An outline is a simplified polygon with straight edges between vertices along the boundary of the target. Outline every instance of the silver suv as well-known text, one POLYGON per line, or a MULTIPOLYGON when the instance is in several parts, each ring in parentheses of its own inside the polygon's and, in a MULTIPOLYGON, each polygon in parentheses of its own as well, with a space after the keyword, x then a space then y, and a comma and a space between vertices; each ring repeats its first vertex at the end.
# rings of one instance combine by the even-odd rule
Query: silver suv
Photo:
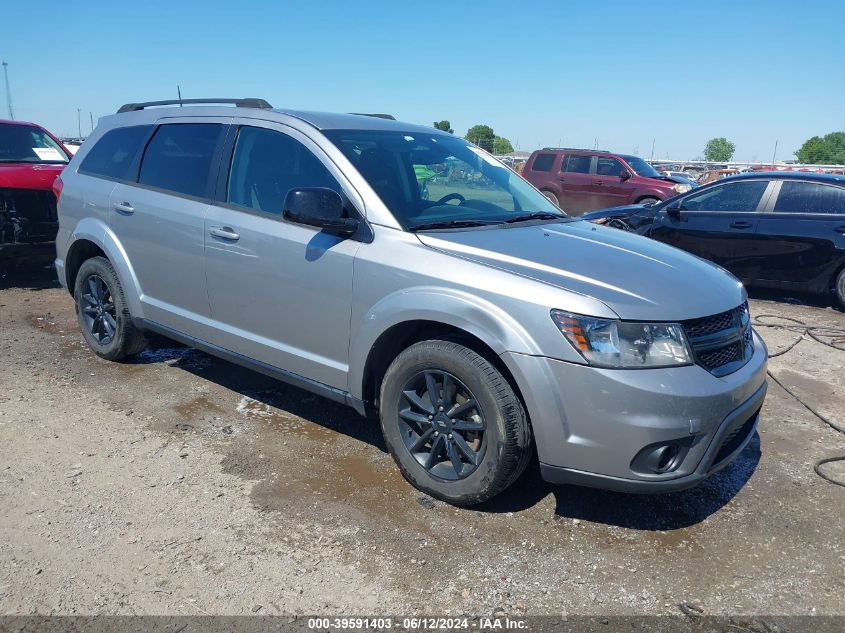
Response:
POLYGON ((731 462, 753 437, 766 390, 766 348, 751 328, 743 285, 724 270, 657 241, 567 217, 526 181, 477 147, 447 133, 378 116, 277 110, 258 99, 203 101, 235 105, 165 107, 179 102, 130 103, 102 121, 61 175, 56 271, 74 298, 83 335, 97 355, 115 361, 143 350, 145 331, 158 333, 379 417, 387 446, 406 480, 428 494, 459 506, 484 502, 514 483, 536 453, 544 479, 633 492, 658 492, 688 488, 731 462))

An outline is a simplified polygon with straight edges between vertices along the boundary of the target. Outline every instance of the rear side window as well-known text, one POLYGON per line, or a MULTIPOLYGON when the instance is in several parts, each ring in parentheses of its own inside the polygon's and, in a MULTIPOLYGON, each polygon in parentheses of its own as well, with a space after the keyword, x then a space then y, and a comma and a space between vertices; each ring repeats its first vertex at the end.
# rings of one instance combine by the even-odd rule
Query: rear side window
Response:
POLYGON ((562 171, 570 173, 575 173, 588 174, 590 171, 591 156, 575 155, 568 155, 566 158, 562 166, 562 171))
POLYGON ((845 214, 845 189, 818 183, 785 181, 784 180, 773 212, 796 213, 837 214, 845 214))
POLYGON ((206 195, 207 187, 211 165, 215 150, 223 129, 223 124, 190 123, 161 125, 149 143, 143 156, 138 183, 192 196, 201 197, 206 195))
POLYGON ((292 188, 311 187, 330 188, 340 193, 340 186, 328 170, 309 149, 296 140, 282 133, 267 129, 245 126, 240 129, 235 147, 229 176, 226 199, 229 203, 273 214, 281 214, 287 194, 292 188))
POLYGON ((537 171, 546 172, 551 171, 556 156, 553 154, 540 154, 535 157, 532 167, 532 171, 537 171))
POLYGON ((104 134, 84 158, 79 168, 80 172, 103 177, 118 179, 127 179, 132 176, 129 171, 141 150, 142 145, 149 133, 152 126, 134 126, 114 129, 104 134))

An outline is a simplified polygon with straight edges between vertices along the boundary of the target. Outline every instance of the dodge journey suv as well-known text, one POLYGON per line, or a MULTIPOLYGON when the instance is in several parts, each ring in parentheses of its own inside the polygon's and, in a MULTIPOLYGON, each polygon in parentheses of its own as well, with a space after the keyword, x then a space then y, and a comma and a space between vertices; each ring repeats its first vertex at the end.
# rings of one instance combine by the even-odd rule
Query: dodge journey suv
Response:
POLYGON ((175 102, 128 104, 102 121, 61 175, 56 268, 60 280, 73 295, 83 336, 96 354, 115 361, 143 350, 145 332, 158 333, 343 403, 379 419, 388 449, 405 478, 422 491, 458 506, 484 502, 515 482, 535 454, 545 479, 634 492, 670 491, 689 487, 729 464, 753 437, 766 390, 766 348, 751 327, 744 288, 731 274, 687 253, 649 239, 566 216, 529 183, 478 148, 445 132, 375 116, 275 110, 262 100, 211 100, 235 105, 164 107, 175 102))
POLYGON ((694 186, 690 183, 678 183, 675 179, 660 173, 640 157, 593 150, 546 148, 532 153, 523 170, 523 176, 548 198, 571 215, 580 215, 588 211, 627 204, 653 204, 689 190, 694 186))

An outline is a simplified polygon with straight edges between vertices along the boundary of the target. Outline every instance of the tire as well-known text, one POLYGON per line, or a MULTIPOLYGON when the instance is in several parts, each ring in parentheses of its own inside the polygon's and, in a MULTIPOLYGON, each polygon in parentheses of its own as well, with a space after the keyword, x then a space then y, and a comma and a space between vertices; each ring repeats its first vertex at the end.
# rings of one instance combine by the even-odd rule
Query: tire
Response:
POLYGON ((834 293, 840 309, 845 311, 845 268, 838 273, 834 287, 834 293))
POLYGON ((103 257, 94 257, 85 261, 81 266, 76 277, 74 290, 77 318, 84 338, 91 349, 99 356, 107 360, 116 361, 138 353, 145 348, 146 342, 141 332, 133 325, 122 286, 111 263, 103 257))
POLYGON ((482 503, 494 497, 517 480, 533 456, 531 430, 522 403, 504 376, 484 357, 456 342, 444 340, 427 340, 410 346, 398 355, 385 374, 380 393, 380 420, 387 447, 403 475, 414 487, 431 496, 457 506, 469 506, 482 503))
POLYGON ((654 204, 660 202, 660 199, 653 197, 646 197, 641 199, 636 203, 641 205, 654 204))
POLYGON ((551 191, 547 190, 542 190, 541 193, 554 204, 560 209, 560 202, 555 193, 551 191))

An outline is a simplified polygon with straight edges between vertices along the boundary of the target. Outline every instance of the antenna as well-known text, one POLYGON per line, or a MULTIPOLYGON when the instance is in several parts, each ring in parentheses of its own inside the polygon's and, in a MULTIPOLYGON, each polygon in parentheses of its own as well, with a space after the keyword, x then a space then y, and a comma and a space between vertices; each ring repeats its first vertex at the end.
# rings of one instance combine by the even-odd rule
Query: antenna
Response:
POLYGON ((182 101, 181 90, 179 85, 177 85, 177 93, 180 107, 182 107, 182 101))
POLYGON ((9 115, 10 120, 14 120, 14 115, 12 103, 11 93, 8 75, 8 69, 7 71, 8 63, 3 60, 2 64, 4 72, 6 96, 9 115))

